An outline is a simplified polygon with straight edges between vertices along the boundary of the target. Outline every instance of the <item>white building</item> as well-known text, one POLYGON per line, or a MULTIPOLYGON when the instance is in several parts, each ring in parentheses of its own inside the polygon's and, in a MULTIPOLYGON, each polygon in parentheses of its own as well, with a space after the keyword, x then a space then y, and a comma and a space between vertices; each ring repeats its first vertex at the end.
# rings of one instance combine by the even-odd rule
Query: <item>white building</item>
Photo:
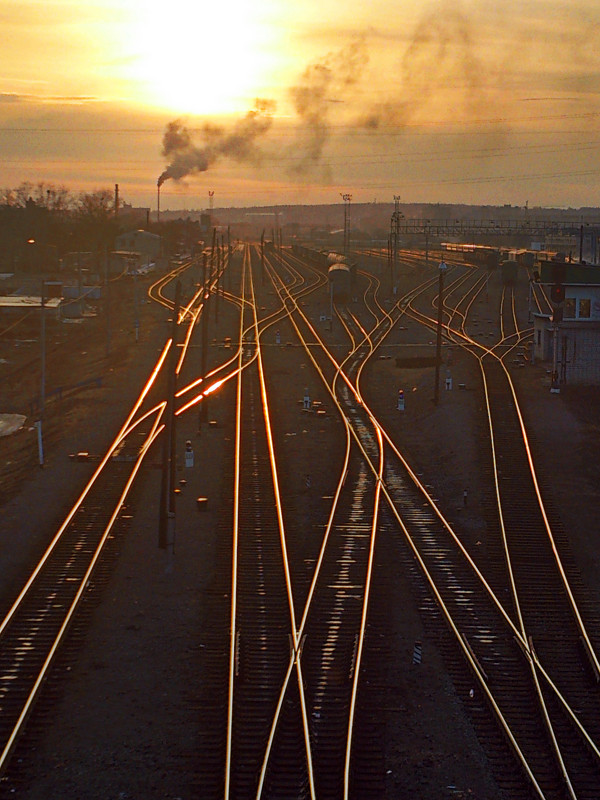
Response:
MULTIPOLYGON (((568 263, 560 265, 565 271, 561 282, 564 287, 564 301, 558 305, 554 314, 534 314, 534 358, 552 364, 553 382, 559 385, 600 385, 600 266, 568 263)), ((549 288, 555 284, 554 263, 541 264, 540 282, 549 288)))

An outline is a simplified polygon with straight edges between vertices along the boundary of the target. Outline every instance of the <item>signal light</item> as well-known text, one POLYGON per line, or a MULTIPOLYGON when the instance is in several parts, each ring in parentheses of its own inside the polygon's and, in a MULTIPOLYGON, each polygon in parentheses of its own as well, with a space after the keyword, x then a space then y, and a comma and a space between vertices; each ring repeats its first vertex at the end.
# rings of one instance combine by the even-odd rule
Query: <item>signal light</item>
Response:
POLYGON ((558 304, 562 303, 565 298, 565 290, 564 285, 560 284, 554 284, 551 288, 550 293, 551 299, 553 303, 558 304))

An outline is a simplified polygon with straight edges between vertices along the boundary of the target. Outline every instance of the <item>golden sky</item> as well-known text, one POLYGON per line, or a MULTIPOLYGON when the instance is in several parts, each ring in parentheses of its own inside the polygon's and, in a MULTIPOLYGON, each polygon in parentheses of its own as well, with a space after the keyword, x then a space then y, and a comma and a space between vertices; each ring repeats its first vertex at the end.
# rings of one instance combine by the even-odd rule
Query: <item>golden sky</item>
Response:
POLYGON ((0 187, 14 186, 25 180, 63 184, 73 191, 120 186, 122 196, 131 203, 156 207, 156 180, 162 175, 161 207, 196 208, 207 206, 207 191, 215 191, 215 206, 338 202, 340 192, 351 192, 355 202, 390 201, 399 194, 403 201, 567 206, 600 205, 598 191, 600 140, 600 7, 595 0, 403 0, 319 0, 252 0, 31 0, 0 0, 3 41, 0 69, 0 187))

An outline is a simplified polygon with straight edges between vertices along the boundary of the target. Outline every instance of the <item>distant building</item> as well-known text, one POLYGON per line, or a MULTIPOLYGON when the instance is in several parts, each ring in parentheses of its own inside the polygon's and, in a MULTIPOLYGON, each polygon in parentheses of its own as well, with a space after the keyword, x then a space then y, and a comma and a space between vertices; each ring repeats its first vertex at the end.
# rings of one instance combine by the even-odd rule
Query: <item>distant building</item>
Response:
POLYGON ((121 224, 134 225, 148 225, 150 217, 150 207, 135 207, 123 201, 119 206, 118 217, 121 224))
MULTIPOLYGON (((553 382, 559 385, 600 385, 600 266, 575 263, 565 263, 561 282, 564 287, 564 301, 556 307, 554 314, 534 314, 534 359, 552 363, 553 382)), ((550 287, 556 284, 555 264, 540 262, 540 282, 550 287)))
POLYGON ((141 229, 125 233, 116 237, 115 242, 115 250, 134 252, 141 254, 143 263, 152 261, 156 262, 161 254, 162 241, 159 235, 150 233, 141 229))

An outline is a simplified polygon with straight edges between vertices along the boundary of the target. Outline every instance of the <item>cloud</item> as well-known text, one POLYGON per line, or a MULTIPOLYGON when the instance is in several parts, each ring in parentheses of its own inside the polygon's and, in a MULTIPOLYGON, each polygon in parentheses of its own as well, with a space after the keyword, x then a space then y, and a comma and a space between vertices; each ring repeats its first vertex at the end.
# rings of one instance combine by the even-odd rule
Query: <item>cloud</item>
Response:
POLYGON ((18 103, 43 104, 73 104, 96 103, 100 102, 100 98, 89 95, 45 95, 23 94, 6 92, 0 94, 0 103, 5 103, 9 104, 18 103))

